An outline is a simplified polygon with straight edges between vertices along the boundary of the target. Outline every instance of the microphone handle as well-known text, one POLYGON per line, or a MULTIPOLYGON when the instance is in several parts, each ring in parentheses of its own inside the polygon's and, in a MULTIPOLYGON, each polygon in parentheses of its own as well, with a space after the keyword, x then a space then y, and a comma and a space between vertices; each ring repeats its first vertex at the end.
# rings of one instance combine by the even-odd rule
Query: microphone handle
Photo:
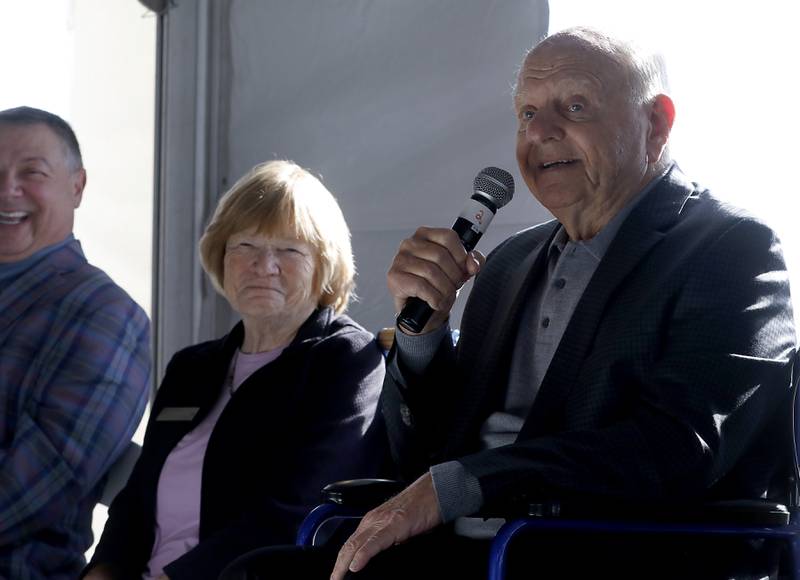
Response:
MULTIPOLYGON (((433 309, 424 301, 417 297, 411 297, 406 302, 402 310, 396 319, 397 325, 408 331, 415 333, 420 333, 427 323, 433 313, 433 309)), ((459 215, 452 227, 452 228, 459 236, 461 243, 468 252, 474 249, 483 232, 473 227, 473 223, 459 215)))
POLYGON ((420 333, 432 315, 433 309, 424 301, 417 297, 410 297, 406 302, 396 321, 397 325, 404 330, 413 333, 420 333))

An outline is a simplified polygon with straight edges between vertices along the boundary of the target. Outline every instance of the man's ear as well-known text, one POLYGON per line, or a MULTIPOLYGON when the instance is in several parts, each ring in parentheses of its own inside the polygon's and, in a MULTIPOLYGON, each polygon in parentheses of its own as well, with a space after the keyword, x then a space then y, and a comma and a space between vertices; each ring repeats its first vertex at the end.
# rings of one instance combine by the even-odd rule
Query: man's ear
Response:
POLYGON ((664 94, 659 94, 654 97, 650 104, 649 117, 649 128, 646 145, 649 163, 655 163, 661 158, 667 143, 673 124, 675 116, 675 108, 673 102, 670 97, 664 94))
POLYGON ((72 193, 74 201, 74 207, 76 209, 80 206, 82 199, 82 195, 86 184, 87 178, 86 172, 84 168, 82 168, 75 171, 72 177, 72 193))

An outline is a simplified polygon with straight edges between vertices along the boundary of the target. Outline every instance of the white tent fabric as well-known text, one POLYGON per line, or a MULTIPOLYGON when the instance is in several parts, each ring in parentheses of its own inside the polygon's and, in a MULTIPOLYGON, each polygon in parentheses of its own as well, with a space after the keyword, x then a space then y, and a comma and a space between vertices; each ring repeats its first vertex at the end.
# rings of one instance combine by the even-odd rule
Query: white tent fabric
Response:
MULTIPOLYGON (((473 178, 480 169, 491 164, 510 170, 518 183, 514 202, 500 212, 478 248, 486 252, 511 233, 549 218, 519 179, 514 156, 515 122, 510 95, 517 68, 526 50, 547 32, 547 0, 295 0, 291 2, 252 0, 200 1, 176 5, 165 18, 162 71, 161 231, 157 309, 159 367, 178 347, 225 333, 233 318, 194 264, 196 241, 220 194, 255 163, 274 158, 288 158, 318 174, 339 200, 352 231, 358 271, 358 301, 350 306, 349 314, 372 331, 393 323, 394 311, 384 276, 399 242, 420 225, 450 226, 471 191, 473 178)), ((452 321, 457 327, 463 300, 461 296, 452 321)))

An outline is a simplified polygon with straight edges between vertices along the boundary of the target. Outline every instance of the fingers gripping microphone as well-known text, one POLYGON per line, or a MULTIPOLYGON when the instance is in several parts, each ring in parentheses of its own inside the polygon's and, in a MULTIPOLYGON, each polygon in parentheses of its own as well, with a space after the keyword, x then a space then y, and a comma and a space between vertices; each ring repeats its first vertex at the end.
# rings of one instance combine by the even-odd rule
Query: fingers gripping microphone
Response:
MULTIPOLYGON (((480 171, 474 180, 473 187, 474 192, 451 228, 458 234, 461 242, 468 252, 474 249, 477 243, 490 224, 496 212, 512 199, 514 191, 514 183, 512 175, 506 171, 495 167, 487 167, 480 171)), ((397 324, 406 330, 416 333, 420 333, 434 311, 427 303, 416 297, 410 297, 397 318, 397 324)))

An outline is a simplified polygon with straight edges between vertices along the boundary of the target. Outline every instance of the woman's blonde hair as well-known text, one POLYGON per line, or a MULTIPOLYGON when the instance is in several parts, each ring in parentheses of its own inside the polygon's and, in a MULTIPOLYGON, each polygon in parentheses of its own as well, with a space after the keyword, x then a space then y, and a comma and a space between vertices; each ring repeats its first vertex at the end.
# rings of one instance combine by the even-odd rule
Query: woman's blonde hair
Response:
POLYGON ((312 246, 316 252, 316 268, 313 285, 308 294, 319 296, 319 306, 331 306, 337 314, 345 311, 353 292, 355 270, 348 227, 337 201, 322 183, 307 171, 292 162, 279 160, 259 164, 242 177, 222 197, 199 243, 201 262, 216 289, 223 295, 224 261, 227 242, 231 235, 252 228, 262 234, 294 236, 312 246))

